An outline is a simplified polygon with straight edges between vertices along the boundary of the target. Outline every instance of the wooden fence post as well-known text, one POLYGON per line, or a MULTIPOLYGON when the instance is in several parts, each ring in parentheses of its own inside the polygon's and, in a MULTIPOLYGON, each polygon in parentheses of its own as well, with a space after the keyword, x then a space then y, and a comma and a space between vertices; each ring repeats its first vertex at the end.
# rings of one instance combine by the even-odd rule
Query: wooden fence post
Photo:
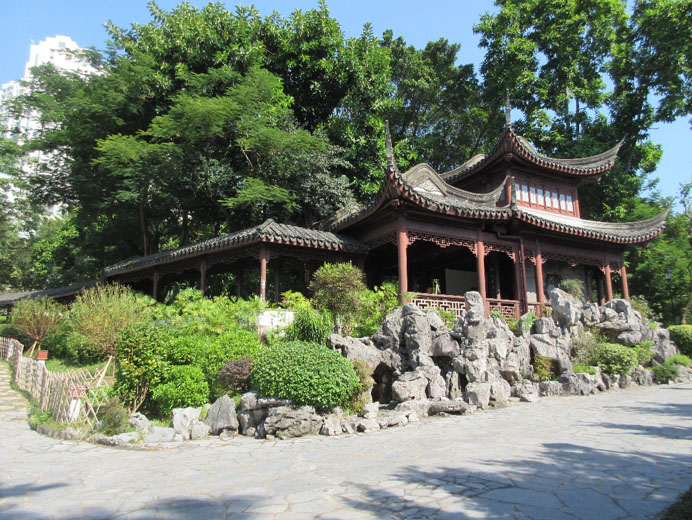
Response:
POLYGON ((43 372, 39 405, 42 411, 45 411, 46 407, 48 388, 48 371, 44 364, 43 368, 43 372))
POLYGON ((20 375, 21 365, 21 359, 23 351, 23 345, 15 348, 14 372, 14 381, 17 385, 19 380, 20 375))

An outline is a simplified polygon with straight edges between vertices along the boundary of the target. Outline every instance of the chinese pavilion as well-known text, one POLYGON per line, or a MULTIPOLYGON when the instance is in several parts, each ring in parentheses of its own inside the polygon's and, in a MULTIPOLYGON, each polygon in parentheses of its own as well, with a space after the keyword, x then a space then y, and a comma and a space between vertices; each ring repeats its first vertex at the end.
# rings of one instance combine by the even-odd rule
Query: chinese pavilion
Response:
POLYGON ((291 266, 301 268, 305 277, 322 262, 352 261, 363 268, 370 286, 387 281, 398 281, 403 297, 423 307, 441 308, 457 313, 463 308, 463 293, 477 289, 486 301, 486 311, 499 310, 504 316, 515 317, 531 309, 539 315, 551 289, 565 278, 580 280, 587 300, 595 294, 600 302, 612 299, 616 280, 624 298, 630 297, 623 254, 628 246, 646 244, 662 231, 668 210, 645 222, 609 223, 581 219, 577 189, 584 183, 595 182, 612 167, 622 142, 597 156, 573 159, 558 159, 542 156, 508 124, 499 142, 490 153, 476 156, 452 171, 439 174, 427 164, 417 165, 402 174, 397 167, 390 136, 387 130, 387 172, 383 185, 372 204, 342 210, 313 229, 281 224, 269 220, 260 225, 200 243, 119 263, 106 269, 106 279, 131 284, 159 296, 162 285, 183 278, 193 279, 203 291, 208 276, 216 272, 234 271, 239 293, 247 266, 259 266, 259 295, 267 299, 267 271, 272 265, 274 298, 286 287, 281 278, 291 266))

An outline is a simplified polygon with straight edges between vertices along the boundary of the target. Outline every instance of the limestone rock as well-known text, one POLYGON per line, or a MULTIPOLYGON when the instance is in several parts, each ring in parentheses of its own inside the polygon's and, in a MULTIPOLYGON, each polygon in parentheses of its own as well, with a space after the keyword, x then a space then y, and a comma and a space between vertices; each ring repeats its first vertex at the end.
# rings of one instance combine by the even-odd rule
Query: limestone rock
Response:
POLYGON ((465 304, 466 310, 465 323, 474 324, 478 323, 485 318, 485 306, 482 298, 479 292, 475 291, 470 291, 465 293, 465 304))
POLYGON ((153 426, 143 440, 146 443, 154 443, 169 442, 173 441, 176 434, 175 430, 173 428, 165 427, 161 427, 153 426))
POLYGON ((226 394, 216 400, 212 406, 210 407, 205 420, 206 425, 208 425, 210 433, 214 435, 218 435, 224 430, 230 430, 234 431, 238 430, 239 424, 235 407, 235 401, 226 394))
POLYGON ((468 403, 481 409, 487 408, 489 404, 490 398, 491 385, 489 383, 477 382, 475 383, 471 383, 466 387, 465 398, 468 403))
POLYGON ((401 402, 413 399, 421 400, 426 398, 426 391, 429 381, 421 371, 410 371, 404 373, 401 377, 392 384, 392 398, 397 401, 401 402))
POLYGON ((588 395, 596 391, 600 378, 594 375, 583 373, 566 373, 561 375, 558 381, 562 386, 562 394, 588 395))
POLYGON ((320 430, 324 421, 322 417, 315 413, 314 407, 304 406, 298 408, 290 406, 281 406, 270 409, 264 423, 264 429, 267 435, 274 436, 281 439, 299 437, 311 434, 317 434, 320 430))
POLYGON ((377 416, 376 420, 382 430, 389 427, 403 426, 409 423, 407 413, 388 410, 383 410, 377 416))
POLYGON ((556 396, 561 394, 562 390, 562 384, 558 381, 544 381, 539 384, 539 396, 556 396))
POLYGON ((324 420, 319 432, 320 435, 331 436, 341 435, 343 432, 343 426, 340 418, 335 414, 329 414, 324 420))
POLYGON ((201 421, 197 420, 193 420, 191 424, 190 433, 190 440, 198 440, 206 438, 209 436, 210 428, 208 425, 201 421))
POLYGON ((428 415, 437 415, 442 413, 449 414, 458 414, 462 415, 468 413, 471 408, 471 406, 463 400, 458 399, 456 400, 449 400, 431 401, 428 411, 428 415))
POLYGON ((201 407, 193 408, 195 407, 188 407, 186 408, 175 408, 172 412, 172 422, 175 433, 181 435, 184 440, 189 440, 191 427, 193 420, 198 420, 201 412, 201 407))
POLYGON ((150 431, 151 427, 150 421, 148 420, 146 416, 139 412, 131 413, 128 423, 130 426, 134 427, 137 432, 141 432, 144 436, 150 431))
POLYGON ((378 421, 374 419, 368 419, 362 418, 358 423, 356 428, 359 432, 363 433, 367 433, 379 430, 381 429, 378 421))
POLYGON ((568 327, 574 325, 579 322, 583 313, 582 308, 582 304, 576 300, 573 296, 558 288, 553 288, 550 293, 553 319, 559 324, 564 327, 568 327))
POLYGON ((383 360, 382 351, 379 349, 367 338, 359 339, 348 337, 345 338, 337 334, 331 334, 328 340, 329 346, 333 349, 341 352, 343 356, 350 360, 354 361, 359 360, 365 362, 370 369, 374 371, 383 360))
POLYGON ((653 379, 652 372, 643 367, 644 366, 639 365, 632 370, 631 375, 633 382, 641 386, 646 385, 653 385, 653 379))

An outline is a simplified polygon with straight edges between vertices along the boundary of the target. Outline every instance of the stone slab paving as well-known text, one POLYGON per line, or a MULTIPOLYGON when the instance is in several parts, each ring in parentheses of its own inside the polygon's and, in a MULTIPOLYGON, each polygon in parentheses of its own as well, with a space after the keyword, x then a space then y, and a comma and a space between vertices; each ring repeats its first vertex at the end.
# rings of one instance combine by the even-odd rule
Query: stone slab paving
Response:
POLYGON ((370 434, 329 438, 315 437, 285 441, 257 441, 243 438, 190 442, 173 449, 151 450, 120 449, 46 438, 31 431, 23 421, 4 421, 0 410, 0 519, 170 518, 293 519, 433 518, 584 519, 652 518, 692 484, 692 384, 629 389, 585 397, 556 397, 463 417, 444 417, 370 434))

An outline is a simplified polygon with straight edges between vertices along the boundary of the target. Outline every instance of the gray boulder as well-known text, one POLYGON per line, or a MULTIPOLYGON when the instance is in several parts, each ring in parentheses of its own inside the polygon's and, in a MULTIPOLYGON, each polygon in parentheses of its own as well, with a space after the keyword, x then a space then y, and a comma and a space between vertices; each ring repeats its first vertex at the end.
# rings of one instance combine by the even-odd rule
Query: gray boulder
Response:
POLYGON ((376 431, 381 429, 379 422, 375 419, 368 419, 364 418, 359 420, 356 429, 358 432, 365 433, 376 431))
POLYGON ((339 416, 335 414, 329 414, 324 420, 319 432, 320 435, 331 436, 341 435, 343 432, 343 427, 342 422, 339 416))
POLYGON ((429 380, 421 370, 412 371, 406 372, 395 381, 392 385, 392 398, 396 401, 402 402, 409 400, 423 400, 427 397, 426 392, 429 382, 429 380))
POLYGON ((216 400, 209 410, 205 419, 205 423, 209 428, 210 433, 214 435, 218 435, 225 430, 237 431, 239 426, 238 420, 235 407, 235 401, 226 394, 216 400))
POLYGON ((465 322, 469 324, 476 324, 485 319, 485 304, 479 292, 475 291, 470 291, 465 293, 465 307, 466 309, 465 322))
POLYGON ((191 424, 190 433, 190 440, 200 440, 208 437, 209 435, 210 427, 202 421, 197 420, 193 420, 191 424))
POLYGON ((562 384, 558 381, 544 381, 539 383, 538 387, 540 396, 556 396, 561 394, 562 390, 562 384))
POLYGON ((189 440, 191 427, 193 420, 198 420, 201 412, 201 407, 195 408, 191 407, 185 408, 175 408, 172 412, 172 422, 175 433, 180 435, 185 440, 189 440))
POLYGON ((447 400, 431 401, 427 413, 428 415, 449 414, 455 414, 464 415, 473 412, 473 407, 463 400, 457 399, 455 400, 447 400))
POLYGON ((382 349, 391 349, 398 352, 400 346, 403 342, 403 323, 402 308, 397 308, 386 316, 383 324, 373 337, 374 342, 382 349))
POLYGON ((282 439, 299 437, 311 434, 317 434, 320 430, 324 421, 322 417, 315 413, 314 407, 304 406, 298 408, 290 406, 281 406, 270 409, 267 416, 263 424, 266 435, 276 437, 282 439))
POLYGON ((146 416, 138 412, 136 412, 131 414, 127 424, 134 427, 136 431, 141 433, 145 435, 150 431, 151 427, 150 421, 148 420, 146 416))
POLYGON ((599 385, 600 381, 600 377, 594 375, 583 373, 566 373, 561 375, 558 381, 562 386, 562 394, 587 395, 595 392, 599 385))
POLYGON ((331 348, 341 352, 343 356, 350 360, 354 361, 359 360, 365 362, 371 370, 375 370, 383 360, 382 351, 379 349, 367 338, 359 339, 348 337, 345 338, 337 334, 332 334, 329 338, 328 343, 331 348))
POLYGON ((559 324, 564 327, 569 327, 577 324, 580 320, 583 314, 582 308, 582 304, 576 300, 573 296, 558 288, 553 288, 550 293, 553 319, 559 324))
POLYGON ((176 433, 173 428, 153 426, 143 440, 146 443, 155 443, 170 442, 174 440, 176 433))
POLYGON ((466 388, 465 393, 465 399, 468 403, 481 409, 484 409, 488 407, 490 399, 491 386, 489 383, 481 382, 477 382, 475 383, 469 383, 466 388))
POLYGON ((640 365, 633 369, 631 373, 632 381, 637 384, 642 386, 647 385, 653 385, 653 379, 652 372, 640 365))
POLYGON ((406 348, 409 352, 418 351, 424 354, 429 354, 432 346, 431 327, 426 314, 414 304, 405 304, 402 310, 404 337, 406 348))

